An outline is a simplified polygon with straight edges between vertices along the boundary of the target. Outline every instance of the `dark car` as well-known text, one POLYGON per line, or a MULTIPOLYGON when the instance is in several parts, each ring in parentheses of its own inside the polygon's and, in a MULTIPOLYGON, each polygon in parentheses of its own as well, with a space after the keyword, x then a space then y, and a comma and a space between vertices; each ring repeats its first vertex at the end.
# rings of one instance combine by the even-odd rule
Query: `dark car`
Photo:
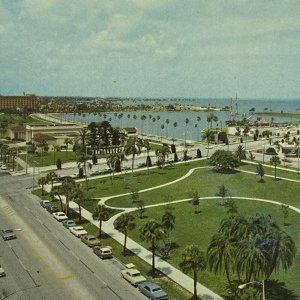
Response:
POLYGON ((66 219, 68 220, 63 220, 62 223, 64 227, 68 228, 77 226, 77 225, 74 220, 66 219))
POLYGON ((52 205, 51 203, 50 205, 46 206, 46 210, 50 213, 58 212, 59 211, 57 207, 52 205))
POLYGON ((16 239, 16 235, 12 229, 2 229, 0 232, 0 233, 2 237, 5 241, 8 240, 16 239))
POLYGON ((139 284, 138 283, 138 288, 142 294, 143 294, 152 300, 168 300, 168 296, 166 292, 162 290, 160 286, 158 284, 148 281, 146 281, 139 284))

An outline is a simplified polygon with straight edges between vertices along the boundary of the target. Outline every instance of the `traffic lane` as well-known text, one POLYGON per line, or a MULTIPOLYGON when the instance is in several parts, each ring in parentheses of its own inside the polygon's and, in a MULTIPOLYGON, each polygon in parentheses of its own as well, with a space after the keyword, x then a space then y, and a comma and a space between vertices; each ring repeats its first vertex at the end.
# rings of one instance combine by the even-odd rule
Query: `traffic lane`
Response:
MULTIPOLYGON (((26 199, 26 195, 14 193, 10 198, 13 206, 19 202, 14 199, 22 198, 22 205, 20 213, 26 221, 37 233, 43 237, 50 248, 50 252, 57 252, 59 257, 63 257, 63 261, 60 266, 69 265, 70 272, 57 269, 55 273, 50 270, 55 276, 57 280, 62 281, 63 286, 75 288, 78 286, 78 280, 88 287, 89 292, 98 296, 106 291, 106 293, 122 295, 122 299, 144 299, 136 290, 121 279, 120 274, 121 265, 107 261, 103 261, 93 254, 91 249, 86 246, 78 239, 73 236, 43 208, 39 204, 37 201, 32 201, 26 199), (111 265, 116 266, 114 269, 111 265)), ((28 245, 35 252, 35 248, 43 248, 36 242, 34 246, 27 241, 28 245)), ((48 268, 46 258, 42 260, 48 268)), ((37 255, 41 261, 41 254, 37 252, 37 255)), ((21 236, 25 231, 24 229, 20 233, 21 236)), ((109 299, 114 299, 112 294, 109 299)))

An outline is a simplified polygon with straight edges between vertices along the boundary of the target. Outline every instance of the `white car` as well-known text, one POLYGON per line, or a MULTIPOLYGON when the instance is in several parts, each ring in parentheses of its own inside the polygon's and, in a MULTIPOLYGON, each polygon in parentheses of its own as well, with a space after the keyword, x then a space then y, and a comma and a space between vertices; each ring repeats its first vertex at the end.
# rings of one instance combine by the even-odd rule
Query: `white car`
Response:
POLYGON ((68 218, 65 214, 64 212, 56 212, 52 214, 55 219, 60 222, 64 220, 67 220, 68 218))
POLYGON ((73 226, 75 227, 70 227, 69 229, 71 233, 75 235, 76 237, 80 237, 84 235, 87 235, 87 231, 81 226, 73 226))
POLYGON ((135 266, 132 264, 128 264, 127 266, 126 264, 126 269, 121 271, 121 273, 122 277, 132 284, 132 285, 137 286, 138 284, 146 281, 146 278, 143 276, 141 274, 138 270, 133 268, 135 266))
POLYGON ((3 164, 1 167, 1 170, 7 170, 7 166, 3 164))

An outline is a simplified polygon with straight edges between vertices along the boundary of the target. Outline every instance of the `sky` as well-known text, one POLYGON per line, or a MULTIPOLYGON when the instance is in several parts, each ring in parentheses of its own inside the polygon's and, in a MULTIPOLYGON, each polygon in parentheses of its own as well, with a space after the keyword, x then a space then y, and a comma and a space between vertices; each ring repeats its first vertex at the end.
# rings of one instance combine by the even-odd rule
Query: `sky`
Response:
POLYGON ((0 0, 0 95, 19 95, 24 92, 33 93, 42 96, 83 96, 138 97, 161 98, 167 97, 206 98, 221 98, 234 97, 237 93, 240 98, 300 99, 300 1, 276 0, 141 0, 0 0))

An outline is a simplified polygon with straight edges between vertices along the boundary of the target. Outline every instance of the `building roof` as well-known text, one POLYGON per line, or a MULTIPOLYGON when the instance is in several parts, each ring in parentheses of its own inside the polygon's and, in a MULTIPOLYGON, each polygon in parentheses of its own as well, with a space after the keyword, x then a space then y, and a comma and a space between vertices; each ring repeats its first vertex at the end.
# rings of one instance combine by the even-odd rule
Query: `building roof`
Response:
POLYGON ((43 140, 48 141, 53 141, 57 139, 53 136, 48 134, 40 133, 36 133, 33 138, 34 141, 38 142, 43 140))

